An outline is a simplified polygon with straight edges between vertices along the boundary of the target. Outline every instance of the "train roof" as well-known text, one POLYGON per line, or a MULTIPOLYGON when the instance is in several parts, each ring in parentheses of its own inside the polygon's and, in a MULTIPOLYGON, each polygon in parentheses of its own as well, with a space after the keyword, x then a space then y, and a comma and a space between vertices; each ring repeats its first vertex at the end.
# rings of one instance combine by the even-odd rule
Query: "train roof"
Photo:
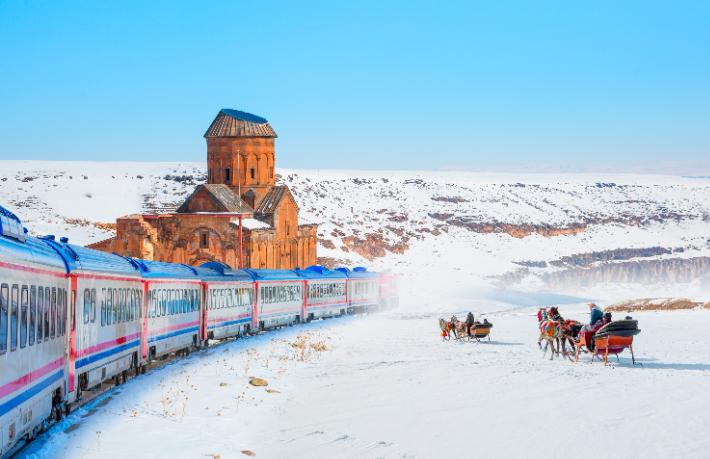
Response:
POLYGON ((281 280, 303 280, 296 272, 292 270, 278 270, 256 269, 244 269, 243 271, 247 272, 251 276, 253 280, 258 281, 281 280))
POLYGON ((96 250, 68 243, 65 238, 59 241, 54 240, 52 236, 42 238, 46 244, 54 248, 58 254, 62 257, 70 271, 80 270, 95 273, 117 275, 131 277, 139 277, 140 274, 138 270, 130 260, 124 257, 114 254, 96 250))
POLYGON ((149 279, 181 279, 200 280, 200 275, 201 271, 189 265, 139 259, 135 258, 130 258, 143 277, 149 279))
POLYGON ((17 239, 0 235, 0 260, 11 263, 25 264, 27 263, 40 265, 47 268, 57 268, 68 273, 68 267, 54 249, 41 240, 27 235, 22 241, 17 239))
POLYGON ((379 274, 376 272, 369 271, 364 267, 355 267, 351 270, 347 268, 341 267, 343 268, 337 268, 336 271, 342 272, 349 278, 373 278, 378 277, 379 274))
POLYGON ((252 282, 253 280, 252 275, 245 270, 235 269, 224 263, 214 261, 202 264, 197 270, 201 272, 201 277, 206 280, 221 281, 248 282, 252 282))
POLYGON ((294 270, 300 277, 308 279, 338 278, 343 279, 347 278, 347 275, 341 271, 331 270, 325 267, 317 265, 309 267, 305 269, 298 269, 294 270))

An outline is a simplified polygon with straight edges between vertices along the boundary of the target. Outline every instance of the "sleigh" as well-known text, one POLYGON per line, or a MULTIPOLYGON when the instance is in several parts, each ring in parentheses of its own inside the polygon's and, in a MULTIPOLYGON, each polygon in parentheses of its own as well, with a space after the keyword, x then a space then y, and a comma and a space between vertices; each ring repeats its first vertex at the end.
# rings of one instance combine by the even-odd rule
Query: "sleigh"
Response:
POLYGON ((489 323, 482 323, 476 322, 471 329, 471 338, 477 341, 481 341, 485 339, 490 340, 490 332, 493 325, 489 323))
POLYGON ((584 348, 590 349, 591 340, 593 340, 592 362, 596 356, 603 360, 606 366, 608 362, 609 355, 615 355, 619 361, 619 354, 628 349, 631 355, 632 360, 632 364, 636 364, 633 349, 633 339, 640 331, 635 320, 625 320, 610 323, 600 329, 593 336, 583 332, 579 334, 579 339, 576 344, 576 360, 579 361, 579 355, 583 347, 584 348))

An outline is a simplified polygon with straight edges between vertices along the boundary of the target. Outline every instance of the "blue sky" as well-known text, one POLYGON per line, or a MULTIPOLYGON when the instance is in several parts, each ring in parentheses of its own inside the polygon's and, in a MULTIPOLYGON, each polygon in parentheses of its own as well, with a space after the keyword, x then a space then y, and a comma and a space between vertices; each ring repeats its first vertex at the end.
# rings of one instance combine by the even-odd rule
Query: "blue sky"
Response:
POLYGON ((305 168, 531 170, 640 170, 688 173, 710 173, 710 2, 596 1, 374 2, 106 1, 81 2, 0 0, 0 159, 205 161, 203 133, 221 107, 236 108, 267 117, 278 133, 277 164, 282 167, 305 168))

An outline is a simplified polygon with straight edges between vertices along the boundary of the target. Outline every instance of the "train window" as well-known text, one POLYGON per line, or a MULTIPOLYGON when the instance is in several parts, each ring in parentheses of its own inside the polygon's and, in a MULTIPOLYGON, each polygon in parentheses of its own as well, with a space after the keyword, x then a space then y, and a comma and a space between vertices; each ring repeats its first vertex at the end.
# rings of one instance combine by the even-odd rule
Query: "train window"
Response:
POLYGON ((10 350, 12 351, 16 350, 17 346, 18 338, 18 315, 19 293, 19 285, 13 285, 11 289, 10 308, 10 350))
POLYGON ((126 303, 125 320, 129 322, 133 320, 133 312, 134 304, 133 289, 125 289, 126 303))
POLYGON ((123 292, 123 289, 118 288, 114 290, 114 299, 115 319, 114 323, 118 324, 122 323, 123 319, 123 310, 125 299, 123 292))
POLYGON ((155 317, 156 309, 156 297, 155 292, 156 291, 152 290, 148 292, 148 309, 147 313, 149 318, 151 318, 155 317))
POLYGON ((26 347, 27 343, 28 310, 29 297, 28 292, 28 287, 23 285, 21 291, 20 314, 20 347, 22 348, 26 347))
POLYGON ((53 287, 51 290, 51 301, 50 306, 51 304, 49 319, 50 331, 50 335, 51 339, 54 339, 56 335, 56 328, 57 306, 57 289, 53 287))
POLYGON ((44 313, 44 341, 48 341, 50 337, 50 316, 51 294, 51 289, 48 287, 45 288, 44 313))
POLYGON ((90 317, 90 321, 95 324, 96 318, 96 289, 91 289, 91 290, 90 294, 91 298, 90 317))
POLYGON ((168 307, 168 300, 169 298, 167 290, 163 289, 161 291, 161 316, 165 316, 167 315, 168 307))
POLYGON ((104 288, 102 289, 101 302, 101 326, 105 326, 106 324, 107 311, 106 296, 106 289, 104 288))
POLYGON ((58 297, 57 320, 57 336, 64 336, 66 333, 67 307, 67 291, 64 289, 58 289, 58 297))
POLYGON ((107 292, 107 325, 115 324, 115 305, 114 301, 116 299, 114 295, 115 290, 108 287, 107 292))
POLYGON ((35 286, 31 286, 30 291, 30 306, 29 329, 29 344, 30 346, 34 345, 36 333, 36 324, 37 304, 36 299, 37 291, 35 286))
MULTIPOLYGON (((60 312, 60 319, 59 317, 62 332, 62 336, 66 336, 67 326, 68 313, 69 299, 69 292, 65 289, 61 289, 62 293, 62 300, 60 304, 61 306, 59 310, 60 312)), ((71 330, 75 330, 75 324, 73 319, 71 325, 71 330)), ((72 317, 74 319, 76 311, 74 307, 72 317)))
POLYGON ((138 310, 137 314, 137 318, 142 318, 143 303, 142 292, 139 290, 136 291, 137 295, 137 299, 138 303, 137 306, 138 310))
POLYGON ((9 296, 9 289, 7 284, 2 284, 0 287, 0 354, 6 353, 7 349, 8 328, 9 296))
POLYGON ((127 315, 127 306, 128 302, 127 293, 127 289, 121 289, 119 294, 120 298, 120 306, 121 304, 119 323, 124 322, 128 320, 127 315))
POLYGON ((138 319, 140 315, 141 308, 140 297, 140 292, 136 289, 133 290, 134 300, 134 309, 133 316, 134 320, 138 319))
POLYGON ((124 319, 127 323, 133 320, 132 316, 133 314, 133 297, 132 293, 133 293, 131 289, 125 289, 125 306, 124 319))
POLYGON ((37 344, 41 343, 43 339, 43 326, 44 294, 44 290, 43 286, 38 288, 37 299, 37 344))
POLYGON ((90 320, 91 297, 91 293, 89 289, 85 289, 84 291, 83 314, 83 320, 84 324, 87 324, 90 320))
POLYGON ((118 290, 120 290, 116 288, 112 289, 113 292, 112 297, 112 315, 111 319, 113 324, 117 324, 118 322, 119 310, 120 302, 118 290))

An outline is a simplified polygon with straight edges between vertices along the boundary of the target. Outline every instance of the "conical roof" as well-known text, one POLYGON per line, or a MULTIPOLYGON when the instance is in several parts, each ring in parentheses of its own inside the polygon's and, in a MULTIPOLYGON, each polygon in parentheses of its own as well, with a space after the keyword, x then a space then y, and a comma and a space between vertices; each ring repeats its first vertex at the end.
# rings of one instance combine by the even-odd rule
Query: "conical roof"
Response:
POLYGON ((205 138, 216 137, 259 137, 276 138, 277 136, 275 132, 266 119, 246 112, 225 108, 220 111, 204 135, 205 138))

